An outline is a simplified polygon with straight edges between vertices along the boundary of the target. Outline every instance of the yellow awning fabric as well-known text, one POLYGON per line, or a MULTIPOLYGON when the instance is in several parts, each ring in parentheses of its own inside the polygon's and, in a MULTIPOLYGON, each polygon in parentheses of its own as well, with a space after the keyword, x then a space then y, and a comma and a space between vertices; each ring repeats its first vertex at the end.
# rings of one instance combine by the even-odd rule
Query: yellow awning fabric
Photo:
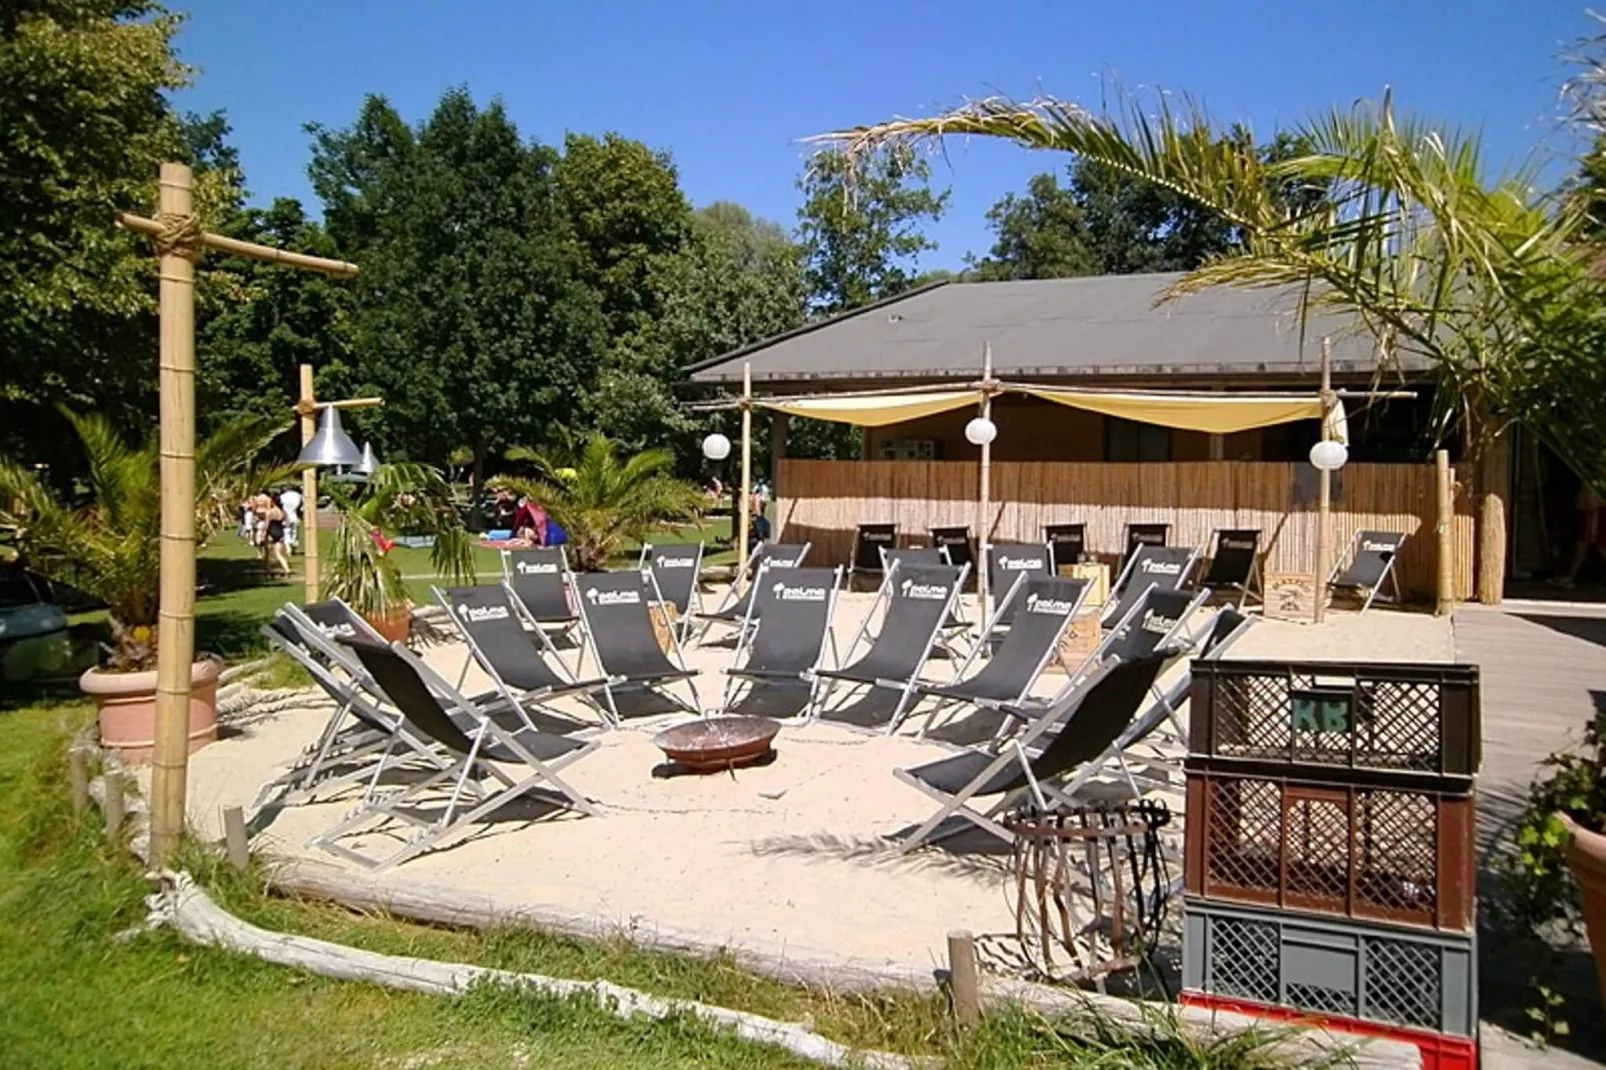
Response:
MULTIPOLYGON (((1113 392, 1052 388, 1015 387, 1023 392, 1060 404, 1145 423, 1215 434, 1226 434, 1300 420, 1321 418, 1321 404, 1318 396, 1276 395, 1139 392, 1113 392)), ((1341 402, 1329 422, 1343 438, 1344 418, 1341 402)))
POLYGON ((753 402, 758 406, 801 417, 847 423, 867 427, 887 426, 967 406, 979 405, 982 394, 975 390, 924 393, 823 397, 795 400, 780 398, 758 398, 753 402))

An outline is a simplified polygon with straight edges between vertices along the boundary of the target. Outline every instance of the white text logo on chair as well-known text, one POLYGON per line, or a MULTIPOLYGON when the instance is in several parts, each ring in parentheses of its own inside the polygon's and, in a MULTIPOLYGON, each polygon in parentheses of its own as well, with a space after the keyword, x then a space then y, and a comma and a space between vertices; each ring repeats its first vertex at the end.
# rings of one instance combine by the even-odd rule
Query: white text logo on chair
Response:
POLYGON ((345 622, 330 624, 316 624, 320 632, 329 636, 336 636, 355 637, 357 632, 354 626, 345 622))
POLYGON ((521 575, 532 575, 555 574, 559 571, 557 563, 547 562, 537 562, 517 561, 515 565, 515 571, 521 575))
POLYGON ((901 597, 912 599, 931 600, 946 600, 949 596, 949 590, 946 586, 939 584, 927 584, 917 583, 910 579, 904 579, 900 586, 901 597))
POLYGON ((1145 559, 1140 562, 1140 570, 1146 573, 1168 576, 1175 576, 1180 574, 1182 566, 1180 563, 1171 561, 1158 561, 1150 559, 1145 559))
POLYGON ((675 557, 659 555, 653 559, 655 567, 663 569, 688 569, 696 565, 696 558, 692 556, 683 556, 675 557))
POLYGON ((1034 592, 1026 597, 1026 608, 1028 612, 1052 615, 1068 615, 1074 609, 1074 602, 1067 600, 1044 597, 1034 592))
POLYGON ((1146 611, 1140 626, 1143 630, 1155 633, 1168 634, 1177 624, 1176 618, 1169 618, 1152 609, 1146 611))
POLYGON ((1221 541, 1221 549, 1226 550, 1249 551, 1256 549, 1256 544, 1253 540, 1224 537, 1221 541))
POLYGON ((1391 553, 1396 550, 1395 544, 1377 542, 1367 539, 1362 539, 1362 552, 1391 553))
POLYGON ((490 606, 476 606, 472 607, 466 604, 459 604, 457 608, 459 616, 470 623, 498 620, 505 620, 509 618, 509 611, 507 607, 502 605, 490 606))
POLYGON ((635 605, 641 603, 641 595, 639 591, 632 590, 612 591, 600 591, 595 588, 591 588, 586 591, 586 597, 594 605, 601 606, 624 605, 635 605))
POLYGON ((1014 571, 1040 570, 1047 567, 1042 557, 1012 557, 1000 554, 997 559, 998 567, 1005 570, 1014 571))
POLYGON ((777 582, 772 589, 772 593, 777 601, 795 601, 824 602, 827 597, 827 589, 822 587, 789 586, 782 582, 777 582))

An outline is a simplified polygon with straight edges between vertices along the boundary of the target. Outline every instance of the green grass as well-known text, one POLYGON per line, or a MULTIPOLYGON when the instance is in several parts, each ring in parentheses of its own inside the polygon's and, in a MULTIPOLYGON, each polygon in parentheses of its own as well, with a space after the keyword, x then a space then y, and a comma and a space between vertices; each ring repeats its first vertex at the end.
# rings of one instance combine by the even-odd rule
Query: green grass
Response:
MULTIPOLYGON (((426 997, 324 979, 216 949, 191 947, 166 930, 117 938, 143 920, 147 885, 126 853, 105 843, 95 814, 75 818, 64 795, 65 744, 92 714, 84 704, 41 702, 0 716, 0 925, 0 1067, 502 1067, 797 1067, 805 1063, 688 1020, 621 1022, 584 1002, 562 1001, 486 986, 458 998, 426 997)), ((426 956, 581 979, 603 978, 661 995, 687 997, 785 1019, 810 1021, 827 1036, 859 1046, 934 1056, 954 1070, 997 1070, 1019 1066, 1148 1070, 1240 1070, 1276 1066, 1266 1056, 1267 1035, 1214 1046, 1190 1042, 1163 1024, 1149 1040, 1094 1016, 1056 1025, 1028 1012, 997 1013, 969 1033, 953 1029, 941 997, 910 994, 843 996, 786 986, 746 973, 728 959, 683 957, 643 951, 625 942, 588 942, 522 930, 459 932, 270 896, 255 871, 237 875, 210 848, 190 843, 181 860, 225 907, 258 924, 390 953, 426 956)))

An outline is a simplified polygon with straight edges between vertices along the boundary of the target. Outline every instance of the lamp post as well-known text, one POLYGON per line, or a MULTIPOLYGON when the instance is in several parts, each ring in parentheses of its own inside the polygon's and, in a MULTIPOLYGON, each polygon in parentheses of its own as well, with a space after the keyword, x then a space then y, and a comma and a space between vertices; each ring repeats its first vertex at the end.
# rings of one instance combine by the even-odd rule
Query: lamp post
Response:
POLYGON ((1345 444, 1328 437, 1332 434, 1331 417, 1338 399, 1331 387, 1331 339, 1325 336, 1321 342, 1321 375, 1320 390, 1321 412, 1321 438, 1311 449, 1309 459, 1319 476, 1315 590, 1313 618, 1316 624, 1324 623, 1328 575, 1330 571, 1330 531, 1331 475, 1347 462, 1348 454, 1345 444))
POLYGON ((370 445, 360 450, 342 429, 339 410, 383 405, 383 398, 371 397, 325 402, 317 401, 314 394, 313 365, 303 363, 300 367, 300 398, 295 408, 300 417, 303 448, 298 460, 307 466, 303 471, 303 542, 305 602, 318 602, 320 590, 317 514, 318 505, 317 468, 323 466, 347 466, 362 472, 364 463, 373 466, 363 473, 370 474, 377 464, 370 445))
MULTIPOLYGON (((727 436, 718 432, 712 432, 704 438, 701 445, 703 456, 715 466, 716 471, 722 471, 723 463, 730 455, 732 444, 727 436)), ((735 511, 733 510, 732 521, 733 525, 732 534, 734 543, 738 535, 735 525, 736 521, 735 511)), ((735 492, 733 488, 733 500, 735 492)))
MULTIPOLYGON (((984 343, 983 358, 982 399, 978 416, 967 423, 964 433, 967 440, 980 448, 979 492, 977 531, 978 546, 985 547, 989 541, 988 518, 990 508, 991 443, 996 439, 998 428, 991 418, 991 401, 996 388, 992 375, 992 359, 990 343, 984 343)), ((982 618, 986 618, 988 590, 986 561, 983 553, 983 560, 979 562, 976 578, 982 618)))

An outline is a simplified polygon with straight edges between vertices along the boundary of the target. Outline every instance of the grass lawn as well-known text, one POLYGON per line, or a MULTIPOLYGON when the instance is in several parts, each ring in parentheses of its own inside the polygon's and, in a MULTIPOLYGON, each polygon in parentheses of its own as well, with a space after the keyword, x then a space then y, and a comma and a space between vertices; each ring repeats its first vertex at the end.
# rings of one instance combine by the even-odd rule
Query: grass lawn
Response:
MULTIPOLYGON (((81 819, 71 813, 64 786, 65 746, 93 711, 80 701, 43 700, 0 713, 0 920, 0 1067, 385 1067, 740 1068, 809 1066, 773 1048, 749 1044, 690 1020, 621 1022, 589 1005, 486 986, 452 999, 393 992, 362 983, 332 981, 217 949, 189 946, 169 931, 133 932, 143 919, 147 884, 126 852, 105 843, 95 811, 81 819)), ((785 1019, 812 1021, 821 1032, 852 1045, 935 1057, 934 1065, 969 1070, 1027 1066, 1145 1070, 1241 1070, 1279 1066, 1265 1058, 1266 1035, 1214 1046, 1187 1041, 1167 1028, 1143 1039, 1100 1019, 1080 1018, 1074 1028, 1021 1012, 997 1013, 966 1034, 953 1029, 940 995, 841 996, 784 986, 746 973, 727 960, 690 958, 641 951, 623 942, 586 942, 525 931, 455 932, 268 896, 254 873, 235 874, 210 849, 191 844, 182 861, 224 906, 258 924, 369 948, 581 979, 604 978, 661 995, 687 997, 785 1019)))

